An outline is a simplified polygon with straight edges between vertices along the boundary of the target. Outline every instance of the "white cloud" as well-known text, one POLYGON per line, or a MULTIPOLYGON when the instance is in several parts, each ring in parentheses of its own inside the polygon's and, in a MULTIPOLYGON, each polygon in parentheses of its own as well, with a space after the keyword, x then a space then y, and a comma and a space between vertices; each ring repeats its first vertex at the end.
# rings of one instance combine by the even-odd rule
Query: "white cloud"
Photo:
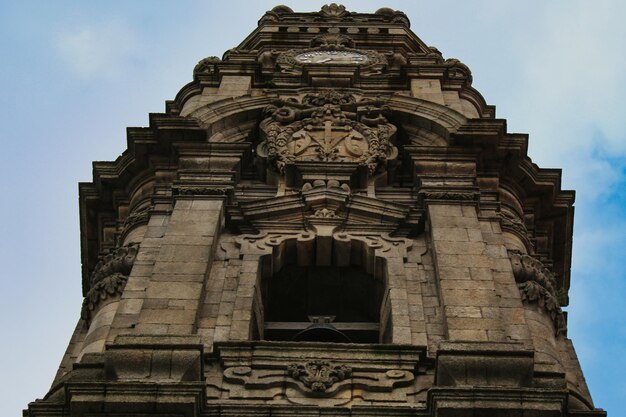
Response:
POLYGON ((70 70, 82 78, 91 78, 108 77, 120 74, 125 67, 132 64, 133 54, 141 49, 136 35, 130 26, 121 20, 106 20, 104 21, 67 28, 59 33, 57 37, 53 39, 53 46, 70 70))
POLYGON ((520 39, 520 46, 527 57, 523 62, 522 73, 526 100, 533 104, 527 109, 529 122, 541 135, 546 134, 544 143, 534 143, 535 148, 542 153, 551 149, 572 147, 572 139, 576 140, 575 146, 587 145, 596 139, 588 132, 598 129, 604 141, 595 144, 613 153, 626 154, 626 135, 623 129, 623 117, 626 113, 626 103, 623 99, 626 83, 626 51, 622 46, 626 31, 623 21, 626 16, 626 6, 617 6, 606 1, 550 3, 541 18, 542 30, 528 33, 526 39, 520 39))

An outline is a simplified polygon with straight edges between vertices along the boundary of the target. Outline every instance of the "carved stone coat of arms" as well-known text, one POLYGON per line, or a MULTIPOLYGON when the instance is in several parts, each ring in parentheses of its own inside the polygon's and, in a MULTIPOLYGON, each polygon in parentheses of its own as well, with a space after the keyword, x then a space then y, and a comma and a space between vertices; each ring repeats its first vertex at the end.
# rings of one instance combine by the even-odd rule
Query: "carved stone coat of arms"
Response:
POLYGON ((271 163, 278 172, 283 173, 288 165, 295 165, 299 162, 350 163, 367 167, 370 174, 374 174, 387 160, 397 158, 397 148, 392 144, 397 128, 385 118, 390 112, 381 99, 364 98, 357 101, 353 95, 332 90, 328 90, 317 93, 307 94, 299 101, 294 98, 289 100, 279 99, 265 109, 267 116, 260 124, 262 141, 257 148, 257 154, 271 163))

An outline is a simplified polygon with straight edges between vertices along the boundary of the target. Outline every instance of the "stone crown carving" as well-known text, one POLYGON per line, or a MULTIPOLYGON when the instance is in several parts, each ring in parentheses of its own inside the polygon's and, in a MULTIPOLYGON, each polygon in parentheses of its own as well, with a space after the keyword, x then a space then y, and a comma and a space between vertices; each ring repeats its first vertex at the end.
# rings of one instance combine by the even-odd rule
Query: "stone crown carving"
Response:
POLYGON ((371 175, 378 170, 386 160, 397 157, 397 150, 392 142, 397 128, 387 120, 388 109, 383 100, 366 98, 359 101, 351 94, 338 92, 334 90, 326 90, 318 93, 306 94, 301 101, 279 99, 266 109, 267 118, 262 121, 260 126, 263 140, 257 148, 258 155, 263 158, 267 158, 278 172, 284 173, 287 166, 306 161, 313 161, 327 163, 352 163, 367 167, 371 175))

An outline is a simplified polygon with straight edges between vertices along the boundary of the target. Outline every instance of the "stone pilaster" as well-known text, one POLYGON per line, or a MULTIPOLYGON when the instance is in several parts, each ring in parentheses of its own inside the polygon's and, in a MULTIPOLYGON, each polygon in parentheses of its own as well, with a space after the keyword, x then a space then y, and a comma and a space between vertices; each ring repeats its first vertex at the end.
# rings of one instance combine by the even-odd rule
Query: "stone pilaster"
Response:
POLYGON ((487 252, 475 206, 471 204, 465 205, 443 201, 428 203, 428 215, 432 244, 442 303, 445 308, 445 322, 448 339, 452 341, 483 341, 500 342, 505 340, 505 327, 498 308, 499 302, 493 275, 490 269, 501 261, 487 252))

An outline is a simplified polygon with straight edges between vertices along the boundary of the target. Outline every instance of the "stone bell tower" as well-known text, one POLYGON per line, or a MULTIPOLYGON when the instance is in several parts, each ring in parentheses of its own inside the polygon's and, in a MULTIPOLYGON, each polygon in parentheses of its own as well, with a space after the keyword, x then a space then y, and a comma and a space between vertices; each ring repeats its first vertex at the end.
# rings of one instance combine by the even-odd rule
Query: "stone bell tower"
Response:
POLYGON ((475 416, 574 417, 606 415, 593 404, 567 332, 566 317, 560 308, 568 303, 574 192, 560 189, 560 170, 539 169, 527 156, 527 135, 507 133, 506 123, 473 87, 469 67, 424 44, 411 30, 406 14, 386 8, 364 15, 331 3, 317 12, 301 13, 280 5, 265 14, 249 37, 221 57, 205 58, 194 67, 193 81, 182 88, 163 114, 151 114, 149 127, 128 129, 128 149, 114 162, 95 162, 92 182, 79 184, 84 300, 82 314, 48 395, 28 405, 25 416, 168 416, 475 416))

